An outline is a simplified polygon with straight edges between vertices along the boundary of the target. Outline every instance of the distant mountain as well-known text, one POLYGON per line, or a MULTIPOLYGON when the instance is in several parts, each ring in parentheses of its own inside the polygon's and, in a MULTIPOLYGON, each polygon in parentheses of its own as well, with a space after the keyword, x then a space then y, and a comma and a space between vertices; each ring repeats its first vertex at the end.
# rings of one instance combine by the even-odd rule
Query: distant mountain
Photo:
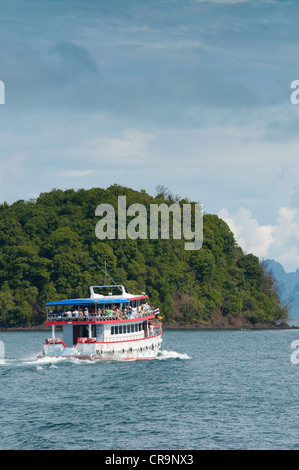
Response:
POLYGON ((265 260, 266 270, 269 272, 271 272, 273 277, 277 283, 278 291, 283 304, 289 304, 290 319, 294 319, 299 320, 299 268, 295 272, 287 273, 283 267, 280 263, 272 259, 265 260))

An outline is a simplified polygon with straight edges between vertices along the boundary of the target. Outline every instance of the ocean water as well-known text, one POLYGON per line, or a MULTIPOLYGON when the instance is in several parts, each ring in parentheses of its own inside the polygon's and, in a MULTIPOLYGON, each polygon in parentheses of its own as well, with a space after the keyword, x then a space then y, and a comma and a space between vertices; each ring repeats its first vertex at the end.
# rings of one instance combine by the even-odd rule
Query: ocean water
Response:
POLYGON ((164 331, 162 348, 158 358, 150 361, 120 362, 93 362, 68 359, 35 359, 48 332, 0 332, 0 340, 5 349, 5 358, 0 360, 0 450, 22 450, 137 450, 262 449, 299 449, 299 365, 291 361, 292 343, 299 339, 299 330, 234 331, 164 331))

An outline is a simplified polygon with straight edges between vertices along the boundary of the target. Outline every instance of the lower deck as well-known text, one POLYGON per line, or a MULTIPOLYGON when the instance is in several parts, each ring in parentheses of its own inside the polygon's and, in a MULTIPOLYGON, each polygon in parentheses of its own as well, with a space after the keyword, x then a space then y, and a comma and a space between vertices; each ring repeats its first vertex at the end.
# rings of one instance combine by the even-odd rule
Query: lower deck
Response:
POLYGON ((142 319, 138 319, 127 322, 111 322, 99 323, 87 322, 84 324, 78 324, 71 322, 63 325, 62 337, 56 337, 55 324, 52 324, 52 337, 46 340, 43 347, 43 356, 58 357, 68 357, 108 359, 128 359, 151 358, 156 357, 161 343, 162 325, 156 320, 142 319))
POLYGON ((124 341, 139 340, 157 334, 157 330, 161 329, 161 325, 158 320, 152 317, 143 317, 145 318, 133 319, 128 321, 94 322, 66 322, 62 325, 57 323, 47 323, 52 326, 52 340, 56 340, 56 333, 55 329, 57 325, 62 326, 62 342, 68 347, 73 346, 78 343, 78 339, 90 338, 94 338, 96 342, 111 342, 124 341))

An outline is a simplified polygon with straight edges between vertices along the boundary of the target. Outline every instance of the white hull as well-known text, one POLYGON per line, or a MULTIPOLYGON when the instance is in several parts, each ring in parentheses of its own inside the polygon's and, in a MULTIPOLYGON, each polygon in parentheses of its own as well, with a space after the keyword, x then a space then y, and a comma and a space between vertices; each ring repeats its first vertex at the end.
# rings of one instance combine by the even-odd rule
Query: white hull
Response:
POLYGON ((104 343, 97 342, 91 343, 80 343, 71 347, 67 347, 62 343, 51 343, 44 344, 42 353, 38 357, 59 358, 71 358, 69 357, 85 360, 128 360, 153 359, 157 357, 162 341, 161 335, 157 335, 152 337, 148 337, 141 340, 123 341, 104 343))

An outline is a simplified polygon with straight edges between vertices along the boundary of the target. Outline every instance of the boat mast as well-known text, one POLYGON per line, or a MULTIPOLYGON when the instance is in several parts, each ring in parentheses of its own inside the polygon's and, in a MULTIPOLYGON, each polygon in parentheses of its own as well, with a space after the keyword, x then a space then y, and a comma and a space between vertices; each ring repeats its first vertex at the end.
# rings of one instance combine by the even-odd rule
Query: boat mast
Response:
POLYGON ((106 260, 104 261, 105 265, 105 272, 104 285, 107 285, 108 281, 107 280, 108 276, 106 266, 106 260))
POLYGON ((106 259, 104 262, 104 269, 95 261, 91 258, 91 259, 101 270, 105 272, 104 284, 107 285, 108 282, 108 278, 110 278, 113 284, 117 286, 121 289, 116 283, 112 277, 108 274, 106 264, 106 259))

